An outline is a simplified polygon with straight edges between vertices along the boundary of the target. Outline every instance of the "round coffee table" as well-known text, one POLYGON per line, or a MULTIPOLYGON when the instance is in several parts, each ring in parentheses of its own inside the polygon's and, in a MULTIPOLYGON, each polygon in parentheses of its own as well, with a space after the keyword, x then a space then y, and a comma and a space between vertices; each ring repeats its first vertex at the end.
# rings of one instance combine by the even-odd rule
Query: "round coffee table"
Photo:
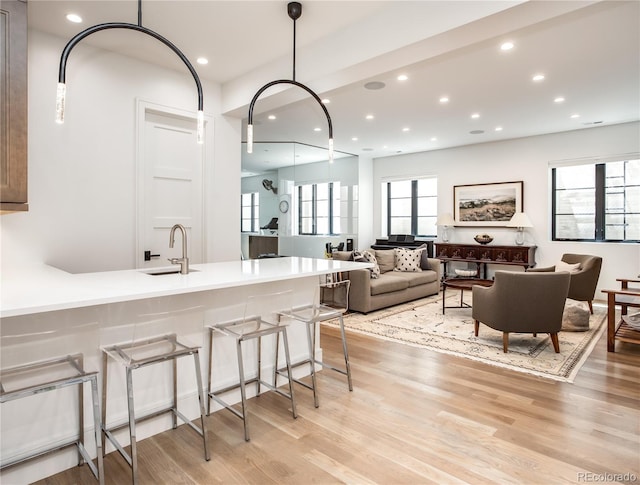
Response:
POLYGON ((463 302, 464 290, 471 290, 474 285, 485 287, 489 287, 493 285, 493 280, 473 278, 451 278, 443 280, 443 291, 442 310, 444 316, 445 308, 467 308, 471 306, 463 302), (460 306, 445 306, 446 288, 459 289, 460 291, 460 306))

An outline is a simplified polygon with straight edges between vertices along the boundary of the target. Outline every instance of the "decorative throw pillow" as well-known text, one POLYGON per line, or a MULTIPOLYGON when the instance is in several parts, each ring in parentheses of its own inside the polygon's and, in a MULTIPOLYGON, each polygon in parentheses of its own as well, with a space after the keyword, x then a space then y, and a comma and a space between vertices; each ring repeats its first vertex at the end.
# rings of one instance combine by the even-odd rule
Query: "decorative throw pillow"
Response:
POLYGON ((405 272, 419 272, 423 270, 420 265, 421 261, 421 256, 425 249, 418 249, 414 250, 403 248, 394 248, 395 256, 395 264, 394 271, 405 272))
POLYGON ((381 273, 385 273, 389 271, 393 271, 395 267, 395 252, 392 248, 388 250, 375 250, 375 256, 378 262, 379 267, 381 273))
POLYGON ((372 252, 364 250, 362 255, 367 261, 374 264, 374 268, 369 268, 370 272, 370 276, 373 280, 379 278, 381 272, 375 255, 372 252))
POLYGON ((564 262, 565 261, 559 261, 555 266, 555 271, 558 272, 566 272, 575 273, 579 271, 582 264, 578 263, 572 264, 564 262))
POLYGON ((367 262, 367 260, 361 251, 353 251, 352 255, 351 260, 357 262, 367 262))
POLYGON ((432 268, 431 267, 428 260, 429 258, 428 247, 426 243, 425 243, 415 249, 419 250, 423 249, 421 256, 420 265, 421 269, 424 270, 429 270, 432 268))

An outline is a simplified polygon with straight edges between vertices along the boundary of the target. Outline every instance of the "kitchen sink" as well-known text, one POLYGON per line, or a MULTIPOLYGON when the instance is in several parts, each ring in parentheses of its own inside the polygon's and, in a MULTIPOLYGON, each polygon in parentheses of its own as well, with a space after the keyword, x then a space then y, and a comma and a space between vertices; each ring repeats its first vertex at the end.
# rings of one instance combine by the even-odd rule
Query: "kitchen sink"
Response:
MULTIPOLYGON (((168 269, 163 269, 143 271, 142 272, 142 273, 153 276, 167 275, 176 274, 180 274, 180 269, 168 269)), ((189 273, 198 272, 198 270, 193 269, 189 269, 189 273)))

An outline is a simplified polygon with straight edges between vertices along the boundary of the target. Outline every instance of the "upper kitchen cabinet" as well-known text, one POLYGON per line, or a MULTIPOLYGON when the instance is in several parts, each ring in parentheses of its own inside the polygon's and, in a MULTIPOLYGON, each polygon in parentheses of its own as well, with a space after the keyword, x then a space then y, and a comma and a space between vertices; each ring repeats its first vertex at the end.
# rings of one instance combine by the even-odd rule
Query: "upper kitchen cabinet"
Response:
POLYGON ((0 125, 0 208, 1 212, 12 211, 28 211, 27 186, 27 87, 27 2, 20 0, 3 0, 0 4, 0 125))

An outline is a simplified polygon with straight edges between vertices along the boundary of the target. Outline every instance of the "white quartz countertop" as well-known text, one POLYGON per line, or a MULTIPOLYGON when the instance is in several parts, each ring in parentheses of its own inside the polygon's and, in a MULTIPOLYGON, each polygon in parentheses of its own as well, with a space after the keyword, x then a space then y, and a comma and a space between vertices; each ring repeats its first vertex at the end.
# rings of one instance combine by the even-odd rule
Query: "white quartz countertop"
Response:
MULTIPOLYGON (((149 269, 73 274, 43 264, 17 268, 3 268, 0 307, 0 318, 135 300, 278 281, 371 267, 371 263, 361 263, 324 259, 293 257, 285 257, 202 264, 191 264, 189 275, 173 274, 157 276, 145 274, 149 269)), ((169 269, 177 269, 176 265, 169 269)))

